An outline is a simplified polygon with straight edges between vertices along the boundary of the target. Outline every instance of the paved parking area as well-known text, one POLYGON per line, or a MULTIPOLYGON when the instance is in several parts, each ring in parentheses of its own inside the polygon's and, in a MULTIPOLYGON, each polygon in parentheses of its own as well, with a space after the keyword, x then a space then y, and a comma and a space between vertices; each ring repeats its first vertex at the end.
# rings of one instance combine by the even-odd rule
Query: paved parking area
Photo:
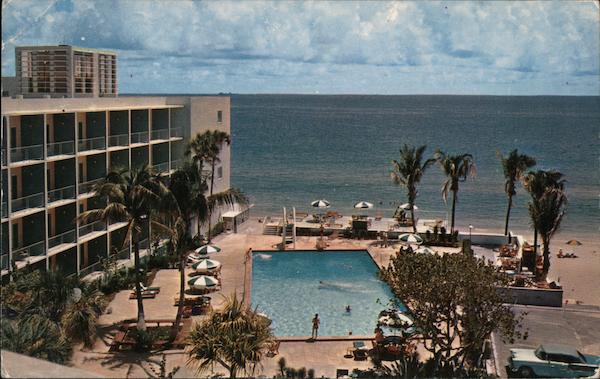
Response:
POLYGON ((543 343, 563 344, 575 347, 584 353, 600 355, 600 307, 567 306, 559 309, 555 308, 524 306, 516 306, 515 309, 517 313, 527 312, 524 322, 524 326, 528 331, 529 337, 525 340, 517 341, 513 344, 505 344, 496 333, 494 336, 499 373, 502 377, 507 377, 505 369, 510 348, 534 348, 543 343))

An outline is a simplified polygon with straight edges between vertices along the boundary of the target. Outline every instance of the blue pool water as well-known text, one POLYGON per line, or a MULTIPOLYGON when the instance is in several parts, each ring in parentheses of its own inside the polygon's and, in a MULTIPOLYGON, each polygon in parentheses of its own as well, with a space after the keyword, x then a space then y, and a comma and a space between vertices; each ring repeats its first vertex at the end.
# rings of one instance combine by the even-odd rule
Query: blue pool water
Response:
POLYGON ((378 269, 367 251, 342 251, 328 252, 306 251, 282 252, 262 252, 256 251, 253 255, 253 278, 251 296, 252 305, 272 319, 275 336, 311 336, 311 320, 317 312, 321 321, 319 336, 339 336, 348 335, 351 330, 354 335, 371 335, 376 325, 379 312, 384 309, 393 295, 389 287, 377 277, 378 269), (351 305, 351 312, 347 313, 344 308, 351 305))

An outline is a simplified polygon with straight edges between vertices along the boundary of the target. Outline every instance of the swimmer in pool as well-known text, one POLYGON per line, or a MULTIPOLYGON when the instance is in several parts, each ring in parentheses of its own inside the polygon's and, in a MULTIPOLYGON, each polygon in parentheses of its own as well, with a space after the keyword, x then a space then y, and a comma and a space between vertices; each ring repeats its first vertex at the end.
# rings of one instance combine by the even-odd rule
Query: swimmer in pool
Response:
POLYGON ((347 305, 345 309, 346 311, 346 313, 350 313, 351 311, 351 306, 349 305, 347 305))

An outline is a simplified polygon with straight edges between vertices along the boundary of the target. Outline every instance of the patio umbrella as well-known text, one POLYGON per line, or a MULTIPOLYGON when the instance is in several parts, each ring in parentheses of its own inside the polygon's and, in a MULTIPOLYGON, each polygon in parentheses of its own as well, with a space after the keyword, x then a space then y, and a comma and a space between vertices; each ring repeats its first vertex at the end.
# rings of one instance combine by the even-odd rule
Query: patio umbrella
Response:
MULTIPOLYGON (((410 210, 410 205, 409 203, 405 203, 401 205, 400 204, 399 208, 405 210, 410 210)), ((419 208, 415 205, 413 206, 414 210, 418 210, 419 208)))
POLYGON ((567 240, 566 244, 572 246, 579 246, 583 244, 580 241, 573 239, 568 241, 567 240))
POLYGON ((399 240, 402 242, 410 244, 416 244, 421 245, 419 244, 423 243, 423 239, 419 236, 415 234, 410 233, 406 233, 399 236, 399 240))
POLYGON ((204 289, 210 288, 214 288, 219 285, 219 281, 215 278, 211 276, 210 276, 201 275, 191 279, 187 282, 189 286, 193 289, 201 290, 204 289))
POLYGON ((369 209, 373 208, 373 204, 365 201, 363 201, 356 203, 354 206, 354 208, 359 209, 369 209))
POLYGON ((204 255, 213 253, 217 253, 221 251, 222 250, 218 247, 213 245, 206 244, 208 245, 204 245, 194 251, 198 254, 204 255))
POLYGON ((219 268, 222 264, 218 261, 209 259, 204 259, 194 264, 193 263, 192 268, 198 272, 207 272, 212 271, 219 268))
POLYGON ((330 202, 324 199, 320 199, 322 200, 316 200, 311 203, 311 206, 315 208, 329 208, 330 206, 330 202))

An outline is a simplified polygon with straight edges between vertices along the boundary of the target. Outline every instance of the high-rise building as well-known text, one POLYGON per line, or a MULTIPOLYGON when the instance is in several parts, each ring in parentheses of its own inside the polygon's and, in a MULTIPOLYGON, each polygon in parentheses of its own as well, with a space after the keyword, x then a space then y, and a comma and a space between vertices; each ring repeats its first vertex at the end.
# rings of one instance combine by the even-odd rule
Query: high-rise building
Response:
POLYGON ((15 54, 16 76, 20 93, 25 97, 113 97, 117 95, 117 69, 116 54, 112 52, 75 47, 67 45, 57 46, 38 46, 16 47, 15 54))
MULTIPOLYGON (((138 96, 78 98, 75 90, 75 97, 59 98, 44 98, 2 97, 1 189, 1 271, 3 281, 7 280, 13 261, 18 270, 28 264, 36 268, 51 270, 62 269, 65 273, 84 275, 100 268, 99 260, 112 254, 123 260, 130 259, 131 246, 124 240, 126 233, 125 223, 105 224, 99 221, 88 223, 77 221, 78 215, 87 210, 101 207, 104 203, 91 189, 111 169, 129 169, 149 165, 162 175, 167 176, 182 163, 187 142, 190 137, 206 130, 220 130, 230 133, 230 98, 226 96, 138 96)), ((214 180, 215 192, 226 190, 230 185, 230 151, 228 145, 223 145, 214 180)), ((151 230, 146 230, 140 246, 145 252, 150 246, 151 230)), ((214 218, 221 217, 218 210, 214 218)))

